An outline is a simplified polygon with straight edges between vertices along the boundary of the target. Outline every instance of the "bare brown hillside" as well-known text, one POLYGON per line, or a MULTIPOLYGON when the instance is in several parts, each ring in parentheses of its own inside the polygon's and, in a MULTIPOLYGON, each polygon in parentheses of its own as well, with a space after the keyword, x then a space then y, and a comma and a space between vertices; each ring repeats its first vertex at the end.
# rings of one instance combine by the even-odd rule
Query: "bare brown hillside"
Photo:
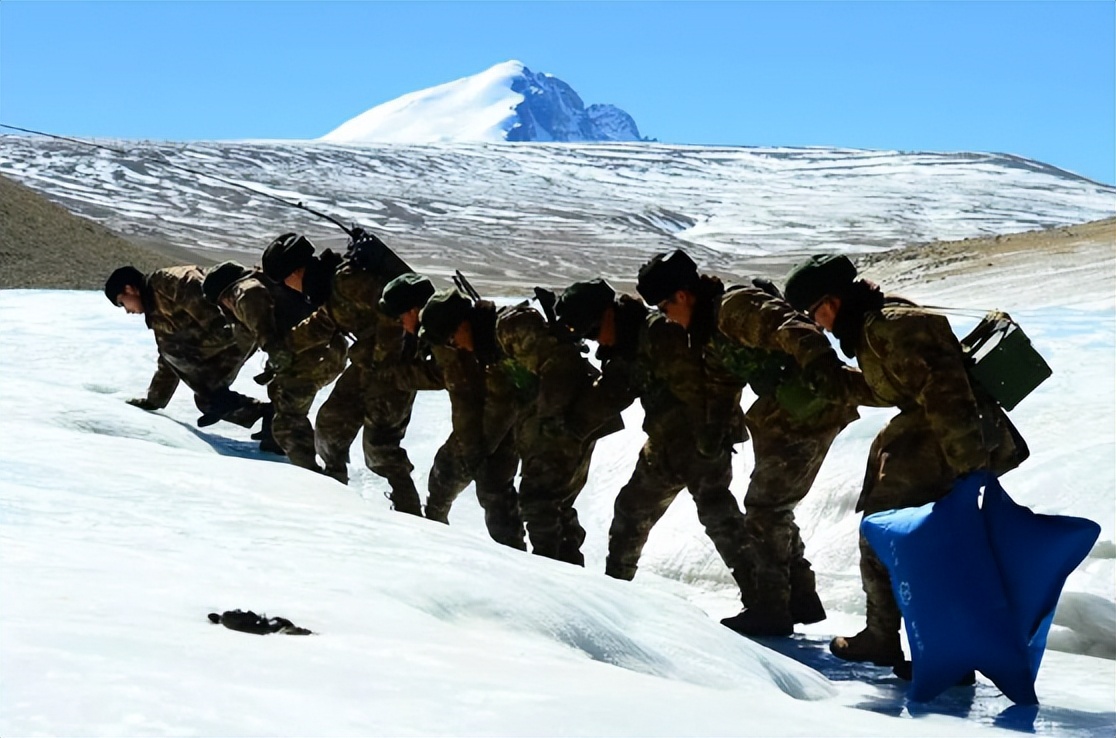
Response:
POLYGON ((146 246, 128 241, 102 226, 73 214, 28 188, 0 175, 0 288, 20 288, 101 289, 108 274, 119 265, 131 264, 143 271, 179 264, 210 264, 213 260, 202 254, 161 244, 146 246))

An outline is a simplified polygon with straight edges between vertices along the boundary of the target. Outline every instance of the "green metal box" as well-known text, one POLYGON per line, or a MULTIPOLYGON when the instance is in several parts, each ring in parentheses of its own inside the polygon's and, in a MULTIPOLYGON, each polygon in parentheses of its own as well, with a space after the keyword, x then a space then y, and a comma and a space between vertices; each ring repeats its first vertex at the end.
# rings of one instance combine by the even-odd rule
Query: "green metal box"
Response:
POLYGON ((961 341, 967 359, 970 377, 978 383, 1006 410, 1011 410, 1052 374, 1051 369, 1015 321, 1007 314, 1001 311, 994 311, 989 313, 973 331, 961 341))

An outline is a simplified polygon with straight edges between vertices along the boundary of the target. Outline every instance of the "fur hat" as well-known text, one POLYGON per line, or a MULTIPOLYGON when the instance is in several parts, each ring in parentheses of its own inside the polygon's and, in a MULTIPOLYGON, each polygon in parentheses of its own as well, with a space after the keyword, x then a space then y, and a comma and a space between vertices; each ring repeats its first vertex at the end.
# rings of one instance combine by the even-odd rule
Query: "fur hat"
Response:
POLYGON ((117 304, 117 298, 123 293, 126 286, 133 286, 138 289, 142 287, 145 281, 145 275, 133 266, 128 265, 115 269, 107 279, 104 286, 105 295, 114 306, 117 304))
POLYGON ((455 287, 437 292, 429 298, 419 316, 421 326, 419 337, 433 345, 444 345, 448 344, 462 322, 470 317, 474 305, 469 298, 455 287))
POLYGON ((647 304, 652 306, 657 305, 672 296, 679 290, 689 288, 698 281, 697 264, 683 250, 677 249, 672 252, 658 255, 641 267, 638 274, 637 291, 647 304))
POLYGON ((856 267, 848 257, 838 254, 812 256, 809 260, 794 267, 788 276, 784 291, 785 298, 797 311, 806 312, 826 296, 840 292, 853 283, 858 273, 856 267))
POLYGON ((225 290, 233 284, 251 275, 251 270, 234 261, 225 261, 209 269, 203 281, 202 289, 205 297, 209 302, 217 304, 225 290))
POLYGON ((314 256, 315 248, 313 244, 303 236, 295 233, 286 233, 273 240, 265 249, 262 256, 261 263, 264 274, 270 279, 281 284, 289 275, 298 269, 307 266, 314 256))
POLYGON ((595 338, 602 316, 607 308, 615 302, 616 292, 606 280, 596 278, 591 280, 574 283, 564 290, 553 307, 559 324, 568 328, 573 335, 579 338, 595 338))

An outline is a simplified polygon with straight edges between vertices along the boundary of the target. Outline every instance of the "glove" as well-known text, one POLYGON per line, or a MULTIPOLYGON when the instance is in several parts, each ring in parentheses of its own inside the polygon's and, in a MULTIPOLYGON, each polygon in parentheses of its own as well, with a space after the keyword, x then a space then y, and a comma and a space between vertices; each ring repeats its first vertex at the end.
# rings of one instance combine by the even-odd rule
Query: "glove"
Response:
POLYGON ((145 397, 140 398, 134 398, 126 400, 127 405, 128 404, 146 411, 152 411, 160 409, 157 405, 149 400, 145 397))
POLYGON ((278 349, 269 353, 266 363, 266 369, 272 372, 272 374, 281 374, 290 368, 294 361, 294 353, 283 349, 278 349))
POLYGON ((254 376, 253 381, 260 385, 267 385, 273 380, 275 375, 269 366, 265 366, 264 371, 254 376))

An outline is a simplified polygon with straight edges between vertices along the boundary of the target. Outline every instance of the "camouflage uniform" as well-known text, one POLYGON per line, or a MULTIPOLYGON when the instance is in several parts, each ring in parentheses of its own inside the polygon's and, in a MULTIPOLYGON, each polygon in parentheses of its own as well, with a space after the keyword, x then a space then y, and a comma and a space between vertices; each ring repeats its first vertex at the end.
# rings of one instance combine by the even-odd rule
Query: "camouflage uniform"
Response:
POLYGON ((153 271, 146 279, 141 290, 146 325, 153 331, 158 349, 157 367, 146 394, 147 404, 153 409, 167 407, 181 379, 193 392, 196 406, 203 413, 247 428, 252 426, 265 414, 266 404, 229 389, 246 360, 257 348, 252 335, 239 324, 228 324, 220 309, 206 300, 202 291, 203 271, 195 266, 181 266, 153 271))
MULTIPOLYGON (((716 315, 723 289, 718 280, 702 277, 699 304, 689 331, 659 315, 652 315, 641 329, 635 378, 645 413, 644 429, 648 437, 631 478, 617 496, 610 533, 606 575, 629 580, 636 574, 638 560, 651 530, 680 491, 686 487, 694 498, 699 520, 744 593, 747 569, 743 515, 730 490, 732 446, 746 438, 741 401, 742 383, 704 352, 716 326, 716 315)), ((616 328, 623 331, 621 319, 616 328)))
MULTIPOLYGON (((871 447, 864 484, 856 509, 866 515, 889 509, 919 506, 940 499, 950 492, 957 477, 974 470, 989 469, 1000 475, 1019 465, 1029 452, 997 403, 970 384, 960 345, 946 318, 890 297, 882 310, 867 312, 856 343, 856 356, 867 383, 880 400, 901 410, 878 434, 871 447)), ((862 582, 867 598, 867 631, 876 642, 888 642, 896 649, 901 616, 893 596, 887 571, 862 536, 860 540, 862 582)))
MULTIPOLYGON (((480 301, 474 309, 472 324, 477 350, 469 351, 449 346, 433 346, 434 358, 441 371, 451 404, 452 432, 435 456, 429 477, 426 517, 445 523, 454 500, 471 482, 475 482, 478 500, 485 513, 486 527, 494 541, 520 550, 526 550, 523 522, 520 515, 515 479, 519 464, 514 434, 508 432, 490 449, 484 440, 485 407, 489 405, 489 383, 500 380, 497 374, 489 375, 489 369, 501 359, 494 334, 498 311, 491 303, 480 301)), ((493 408, 498 401, 493 394, 493 408)))
POLYGON ((501 403, 492 401, 486 409, 486 439, 493 442, 511 432, 522 460, 519 508, 531 542, 532 553, 583 566, 584 558, 579 549, 586 536, 573 505, 585 483, 597 434, 573 427, 571 422, 579 402, 586 397, 597 374, 582 354, 580 343, 555 337, 542 314, 528 307, 522 306, 502 312, 496 322, 497 340, 507 359, 491 370, 499 373, 503 391, 496 394, 514 402, 515 412, 495 411, 501 403), (514 429, 507 428, 514 419, 514 429))
MULTIPOLYGON (((398 321, 380 311, 378 305, 385 283, 411 269, 387 247, 375 242, 382 249, 375 264, 364 264, 352 253, 334 273, 329 298, 299 330, 312 334, 349 335, 356 339, 349 352, 350 363, 317 414, 315 444, 328 474, 346 482, 349 450, 358 431, 363 427, 362 445, 367 468, 388 481, 393 509, 420 516, 421 503, 411 475, 414 467, 401 443, 409 423, 417 388, 402 387, 391 375, 395 366, 415 359, 415 344, 406 344, 398 321)), ((428 388, 441 388, 440 382, 433 380, 428 388)))
POLYGON ((231 300, 233 316, 246 327, 269 357, 268 364, 271 377, 267 390, 275 409, 271 432, 293 464, 320 472, 315 458, 313 429, 307 416, 317 392, 336 378, 345 362, 346 343, 341 336, 330 334, 313 336, 306 332, 297 337, 292 328, 307 318, 312 309, 309 303, 297 292, 273 283, 260 273, 235 281, 220 297, 231 300))
POLYGON ((795 622, 814 622, 825 617, 816 595, 814 573, 804 555, 805 548, 794 518, 794 508, 807 494, 836 435, 857 417, 856 404, 870 402, 870 392, 859 373, 844 366, 819 328, 780 297, 756 283, 732 288, 724 296, 718 316, 719 333, 711 342, 711 353, 717 354, 721 365, 751 385, 758 398, 744 415, 751 439, 755 463, 744 501, 746 530, 751 563, 744 600, 751 608, 775 618, 787 618, 787 629, 795 622))

